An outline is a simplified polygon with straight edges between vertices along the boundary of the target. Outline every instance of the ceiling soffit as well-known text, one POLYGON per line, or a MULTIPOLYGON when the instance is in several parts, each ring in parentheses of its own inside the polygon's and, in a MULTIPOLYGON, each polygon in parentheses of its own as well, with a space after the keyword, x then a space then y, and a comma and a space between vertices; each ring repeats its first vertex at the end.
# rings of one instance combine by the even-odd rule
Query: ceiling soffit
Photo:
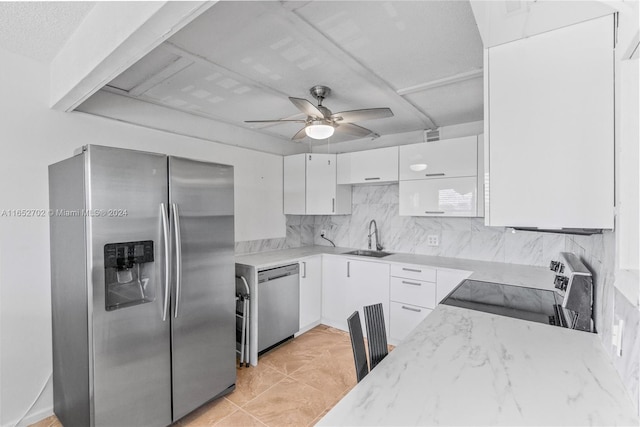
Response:
MULTIPOLYGON (((465 1, 428 2, 294 2, 219 2, 110 83, 110 90, 142 100, 200 116, 251 129, 287 140, 300 129, 300 124, 245 124, 244 120, 305 118, 288 100, 288 96, 301 97, 314 101, 307 91, 317 83, 331 87, 332 93, 323 103, 334 112, 363 108, 391 107, 395 117, 358 123, 382 135, 393 134, 482 119, 482 45, 469 3, 465 1)), ((338 142, 349 138, 336 134, 331 140, 338 142)))

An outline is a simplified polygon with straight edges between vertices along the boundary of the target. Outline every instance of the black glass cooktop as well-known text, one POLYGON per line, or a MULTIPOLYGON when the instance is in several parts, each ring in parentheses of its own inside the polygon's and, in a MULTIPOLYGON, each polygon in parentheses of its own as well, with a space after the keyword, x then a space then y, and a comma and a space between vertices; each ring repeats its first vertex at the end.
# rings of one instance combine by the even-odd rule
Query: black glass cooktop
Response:
POLYGON ((534 322, 564 326, 561 319, 562 315, 559 304, 561 304, 560 298, 554 291, 524 287, 467 279, 460 284, 450 295, 443 300, 442 304, 460 307, 534 322))

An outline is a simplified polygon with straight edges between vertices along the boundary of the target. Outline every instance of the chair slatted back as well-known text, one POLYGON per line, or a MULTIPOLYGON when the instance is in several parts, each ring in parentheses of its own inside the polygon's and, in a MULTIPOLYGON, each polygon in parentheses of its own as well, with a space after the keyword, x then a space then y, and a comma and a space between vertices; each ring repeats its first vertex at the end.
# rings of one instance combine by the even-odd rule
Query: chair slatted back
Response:
POLYGON ((369 364, 371 370, 387 356, 388 352, 387 338, 382 303, 364 306, 364 313, 366 325, 369 354, 369 364))
POLYGON ((367 359, 359 312, 355 311, 347 320, 350 335, 354 358, 357 381, 359 382, 368 374, 369 370, 367 362, 367 359))

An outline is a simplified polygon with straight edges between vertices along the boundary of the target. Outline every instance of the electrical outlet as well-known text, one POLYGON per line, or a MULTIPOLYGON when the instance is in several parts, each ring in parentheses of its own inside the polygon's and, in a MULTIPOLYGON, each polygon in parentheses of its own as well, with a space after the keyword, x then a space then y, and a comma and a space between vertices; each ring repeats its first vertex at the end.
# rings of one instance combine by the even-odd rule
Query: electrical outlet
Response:
POLYGON ((439 236, 437 235, 428 235, 427 238, 427 245, 430 246, 439 246, 439 236))
POLYGON ((320 232, 320 236, 323 237, 327 236, 326 235, 326 230, 324 229, 323 228, 320 232))

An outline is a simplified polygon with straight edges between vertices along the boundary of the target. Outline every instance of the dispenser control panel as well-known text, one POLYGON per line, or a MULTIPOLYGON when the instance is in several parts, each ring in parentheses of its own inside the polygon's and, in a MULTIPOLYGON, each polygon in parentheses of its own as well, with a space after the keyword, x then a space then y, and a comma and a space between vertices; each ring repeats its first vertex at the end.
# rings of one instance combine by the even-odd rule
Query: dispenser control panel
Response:
POLYGON ((148 263, 154 261, 153 240, 117 243, 109 243, 104 246, 104 268, 132 268, 134 264, 148 263))

